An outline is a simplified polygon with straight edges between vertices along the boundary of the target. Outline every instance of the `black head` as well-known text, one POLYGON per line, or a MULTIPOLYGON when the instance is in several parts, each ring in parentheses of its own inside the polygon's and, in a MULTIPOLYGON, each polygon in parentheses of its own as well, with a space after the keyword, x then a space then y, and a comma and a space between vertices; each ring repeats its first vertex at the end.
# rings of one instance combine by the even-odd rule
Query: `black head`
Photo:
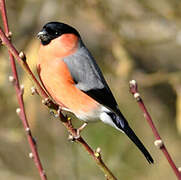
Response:
POLYGON ((78 34, 77 30, 70 26, 66 24, 59 22, 51 22, 47 23, 47 24, 43 26, 42 30, 37 34, 37 36, 41 41, 42 44, 45 45, 49 44, 51 41, 52 40, 62 35, 62 34, 66 34, 69 33, 77 35, 79 37, 80 37, 79 32, 78 34))

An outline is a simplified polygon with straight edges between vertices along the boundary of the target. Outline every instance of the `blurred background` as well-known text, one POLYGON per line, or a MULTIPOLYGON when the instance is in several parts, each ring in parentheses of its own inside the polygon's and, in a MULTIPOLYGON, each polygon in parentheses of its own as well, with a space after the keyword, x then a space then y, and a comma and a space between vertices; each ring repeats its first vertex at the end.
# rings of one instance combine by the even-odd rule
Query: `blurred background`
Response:
MULTIPOLYGON (((24 50, 27 56, 28 62, 32 69, 36 72, 35 67, 39 42, 36 38, 36 34, 47 21, 60 21, 73 25, 80 33, 85 43, 92 53, 103 71, 106 79, 112 90, 123 113, 136 133, 144 143, 152 155, 155 161, 155 165, 149 165, 145 159, 132 142, 125 136, 114 129, 102 123, 90 124, 81 134, 93 149, 101 148, 104 161, 113 172, 118 179, 131 180, 157 180, 161 179, 168 180, 174 180, 176 177, 162 154, 154 145, 154 138, 152 132, 144 118, 142 113, 129 91, 128 82, 132 79, 136 79, 139 85, 140 92, 167 147, 173 159, 178 166, 181 166, 181 74, 180 70, 181 66, 180 60, 181 54, 181 1, 177 0, 110 0, 86 0, 82 1, 78 0, 71 0, 67 1, 59 0, 18 0, 14 1, 6 1, 10 28, 13 34, 13 42, 18 50, 24 50)), ((98 169, 94 162, 80 146, 79 144, 67 141, 68 133, 60 122, 49 115, 48 109, 43 106, 39 97, 31 95, 30 89, 32 85, 18 65, 18 70, 21 81, 25 86, 25 93, 24 95, 27 115, 33 134, 37 140, 40 156, 49 180, 56 180, 60 179, 69 180, 97 180, 104 179, 102 172, 98 169)), ((11 73, 7 52, 5 48, 1 46, 0 51, 0 114, 1 118, 0 123, 0 179, 13 180, 39 180, 40 178, 33 162, 28 156, 30 151, 20 119, 16 115, 15 111, 18 106, 17 101, 13 87, 8 81, 8 77, 11 73)), ((75 127, 79 127, 82 122, 74 120, 75 127)))

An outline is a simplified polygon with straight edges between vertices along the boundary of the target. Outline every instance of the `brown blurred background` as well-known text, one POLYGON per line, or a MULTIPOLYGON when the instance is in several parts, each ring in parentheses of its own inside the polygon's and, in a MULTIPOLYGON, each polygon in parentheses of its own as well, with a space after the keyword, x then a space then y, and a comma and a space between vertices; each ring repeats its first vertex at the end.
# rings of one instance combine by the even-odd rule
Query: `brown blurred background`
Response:
MULTIPOLYGON (((172 180, 177 179, 160 151, 153 145, 154 137, 139 108, 129 91, 128 84, 129 80, 134 79, 138 80, 140 92, 167 147, 176 164, 181 167, 181 138, 179 134, 181 134, 181 74, 180 70, 181 66, 180 60, 181 54, 181 1, 177 0, 101 0, 71 0, 67 1, 59 0, 23 0, 7 1, 7 6, 10 29, 13 33, 13 42, 19 50, 24 50, 27 55, 28 62, 34 71, 37 58, 37 51, 39 44, 36 35, 43 25, 49 21, 61 21, 72 25, 78 29, 85 43, 92 53, 103 71, 106 78, 113 92, 122 111, 137 134, 144 143, 154 157, 155 165, 149 165, 135 146, 129 141, 127 137, 110 127, 101 123, 90 124, 82 134, 83 136, 94 149, 101 146, 103 158, 118 179, 131 180, 172 180)), ((76 143, 71 143, 67 141, 68 133, 59 121, 53 119, 49 114, 48 110, 42 105, 39 96, 31 96, 30 89, 32 85, 19 67, 18 70, 21 81, 25 86, 25 100, 26 110, 30 125, 38 144, 39 153, 49 180, 97 180, 104 179, 102 172, 97 168, 94 162, 80 146, 76 143)), ((40 178, 32 160, 27 157, 30 151, 22 125, 15 112, 18 105, 13 87, 8 81, 8 77, 11 73, 7 52, 5 48, 0 48, 0 114, 1 118, 0 125, 0 179, 5 180, 39 180, 40 178)), ((80 121, 73 121, 76 127, 80 126, 80 121)))

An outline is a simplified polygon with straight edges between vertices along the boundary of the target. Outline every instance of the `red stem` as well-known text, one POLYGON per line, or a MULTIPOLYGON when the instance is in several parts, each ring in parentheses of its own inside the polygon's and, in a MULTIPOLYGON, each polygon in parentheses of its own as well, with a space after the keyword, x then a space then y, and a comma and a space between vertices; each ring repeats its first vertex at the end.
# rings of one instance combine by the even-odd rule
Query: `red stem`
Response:
POLYGON ((29 77, 30 75, 30 79, 32 79, 35 83, 38 86, 36 87, 38 91, 39 91, 42 98, 48 98, 48 96, 44 90, 41 86, 40 84, 30 69, 27 63, 25 62, 27 61, 23 61, 19 56, 19 53, 18 52, 11 42, 8 40, 3 31, 1 27, 0 28, 0 36, 3 43, 8 47, 8 51, 11 52, 11 53, 14 57, 13 58, 15 57, 19 63, 26 72, 28 72, 29 77))
MULTIPOLYGON (((23 125, 24 128, 27 133, 27 138, 33 155, 33 159, 37 168, 38 168, 39 173, 42 180, 47 180, 47 178, 42 166, 39 156, 34 139, 33 138, 29 125, 27 119, 25 111, 24 103, 23 98, 23 93, 21 88, 20 87, 16 66, 14 58, 11 52, 9 51, 8 50, 11 65, 12 73, 15 81, 14 84, 18 101, 20 109, 21 110, 19 116, 22 121, 23 125)), ((1 16, 2 16, 3 23, 6 36, 9 36, 9 30, 7 16, 5 4, 5 0, 1 0, 0 3, 1 16)))
POLYGON ((148 111, 147 110, 147 109, 143 101, 138 92, 137 84, 133 79, 134 83, 130 82, 130 90, 131 92, 137 100, 137 101, 139 105, 139 106, 143 112, 144 113, 144 117, 145 117, 148 123, 152 130, 156 140, 161 140, 162 144, 160 147, 161 150, 168 161, 174 172, 178 179, 179 180, 181 180, 181 174, 176 166, 169 153, 167 150, 166 146, 164 145, 163 140, 162 140, 160 135, 148 111))
POLYGON ((159 140, 161 140, 161 138, 158 131, 157 130, 153 122, 151 117, 146 108, 142 99, 140 98, 138 102, 139 106, 142 110, 144 114, 144 116, 147 120, 147 122, 148 122, 150 127, 152 128, 153 134, 154 134, 156 139, 159 140))

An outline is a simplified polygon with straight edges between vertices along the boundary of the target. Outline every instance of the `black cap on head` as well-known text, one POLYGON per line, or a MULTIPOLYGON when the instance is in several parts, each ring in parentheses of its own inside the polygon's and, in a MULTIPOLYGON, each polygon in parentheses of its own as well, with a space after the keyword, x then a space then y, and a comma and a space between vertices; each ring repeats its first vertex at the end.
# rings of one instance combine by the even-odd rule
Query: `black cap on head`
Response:
POLYGON ((50 22, 46 24, 45 24, 42 29, 37 35, 37 36, 41 41, 42 44, 45 45, 49 44, 51 41, 52 40, 62 35, 62 34, 66 34, 69 33, 77 35, 79 37, 80 37, 79 32, 78 34, 77 30, 70 26, 66 24, 59 22, 50 22))

